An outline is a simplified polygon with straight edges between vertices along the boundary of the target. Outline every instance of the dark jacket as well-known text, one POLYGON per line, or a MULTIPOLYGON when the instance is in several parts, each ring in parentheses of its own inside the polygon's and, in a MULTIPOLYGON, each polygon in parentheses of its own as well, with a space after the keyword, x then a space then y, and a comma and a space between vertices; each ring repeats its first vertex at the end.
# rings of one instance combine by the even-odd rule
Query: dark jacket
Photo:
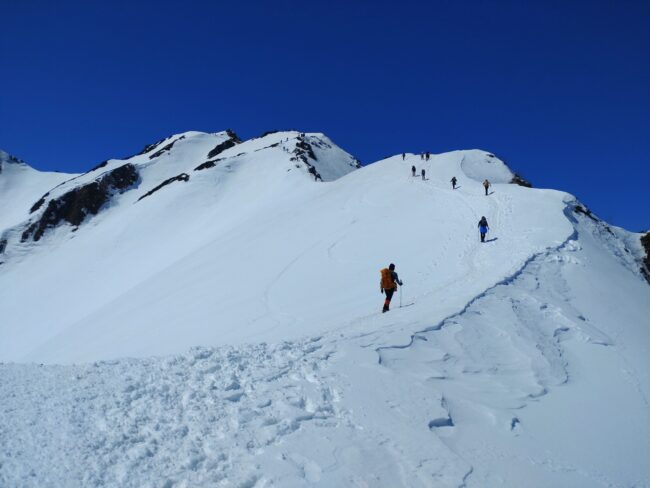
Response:
POLYGON ((400 285, 401 287, 402 283, 399 279, 398 276, 398 274, 394 271, 392 271, 391 273, 391 277, 394 283, 396 283, 400 285))

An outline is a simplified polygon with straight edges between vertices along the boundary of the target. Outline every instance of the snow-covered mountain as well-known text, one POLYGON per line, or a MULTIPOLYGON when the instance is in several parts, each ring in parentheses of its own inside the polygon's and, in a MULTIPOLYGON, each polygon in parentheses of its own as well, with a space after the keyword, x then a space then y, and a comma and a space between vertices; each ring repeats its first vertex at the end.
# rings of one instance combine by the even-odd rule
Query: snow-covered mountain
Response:
POLYGON ((322 134, 276 132, 246 141, 229 131, 212 134, 188 131, 157 142, 131 158, 106 161, 83 175, 43 174, 0 152, 0 360, 11 363, 0 365, 0 486, 588 486, 650 486, 650 471, 644 460, 650 448, 650 297, 642 236, 606 224, 568 193, 526 187, 527 183, 493 154, 475 150, 434 155, 426 162, 418 155, 395 156, 364 167, 322 134), (388 314, 380 314, 379 270, 394 261, 405 284, 388 314), (486 244, 479 243, 476 223, 484 214, 491 225, 486 244), (411 165, 425 169, 428 179, 411 176, 411 165), (488 196, 480 183, 487 178, 493 185, 488 196))

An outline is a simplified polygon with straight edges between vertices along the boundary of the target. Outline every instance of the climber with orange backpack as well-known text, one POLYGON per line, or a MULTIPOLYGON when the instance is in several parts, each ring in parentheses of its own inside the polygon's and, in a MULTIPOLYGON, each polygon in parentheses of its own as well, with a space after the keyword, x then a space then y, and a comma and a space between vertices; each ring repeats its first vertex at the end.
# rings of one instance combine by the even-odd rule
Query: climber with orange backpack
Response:
POLYGON ((382 313, 389 311, 390 304, 392 297, 398 286, 402 286, 404 284, 399 279, 397 274, 395 271, 395 266, 392 262, 387 269, 386 267, 380 271, 381 275, 380 288, 382 294, 385 293, 386 297, 383 308, 382 313))

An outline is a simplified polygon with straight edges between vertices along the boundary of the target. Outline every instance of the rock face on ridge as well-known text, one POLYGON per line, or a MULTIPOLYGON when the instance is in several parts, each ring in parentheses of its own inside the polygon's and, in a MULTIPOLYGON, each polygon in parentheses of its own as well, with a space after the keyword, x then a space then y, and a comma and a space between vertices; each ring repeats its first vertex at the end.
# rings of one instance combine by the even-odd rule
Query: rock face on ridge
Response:
POLYGON ((124 192, 138 181, 139 173, 133 164, 125 164, 105 174, 91 183, 73 189, 56 198, 49 201, 47 206, 40 217, 29 225, 22 234, 20 241, 24 242, 30 239, 37 241, 42 237, 46 229, 54 227, 64 221, 74 226, 80 225, 87 215, 96 215, 103 205, 107 203, 114 192, 124 192))
POLYGON ((229 138, 212 149, 207 155, 208 159, 213 158, 224 151, 233 147, 242 142, 235 132, 230 129, 227 129, 226 132, 228 134, 229 138))
POLYGON ((642 245, 646 253, 643 262, 642 272, 645 277, 650 284, 650 231, 649 233, 644 234, 640 239, 642 245))
POLYGON ((515 173, 510 183, 529 188, 532 188, 533 186, 530 182, 526 180, 522 177, 519 174, 515 173))

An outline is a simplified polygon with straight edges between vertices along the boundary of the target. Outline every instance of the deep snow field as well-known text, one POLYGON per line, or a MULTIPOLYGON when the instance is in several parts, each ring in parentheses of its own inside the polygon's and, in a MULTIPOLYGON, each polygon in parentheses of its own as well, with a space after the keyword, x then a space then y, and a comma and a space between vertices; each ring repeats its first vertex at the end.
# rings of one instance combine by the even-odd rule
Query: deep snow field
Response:
POLYGON ((355 160, 322 134, 276 133, 239 143, 231 134, 190 132, 174 136, 128 160, 113 160, 81 176, 39 172, 0 154, 0 331, 0 487, 494 487, 650 487, 650 286, 640 273, 641 236, 608 225, 591 215, 568 193, 510 185, 513 172, 494 155, 476 150, 439 154, 424 162, 419 155, 395 156, 358 169, 355 160), (93 183, 128 162, 138 174, 127 188, 109 191, 109 200, 77 226, 63 222, 47 226, 41 239, 23 238, 25 230, 72 190, 93 183), (394 296, 390 313, 382 314, 378 271, 393 261, 405 286, 394 296), (491 226, 486 243, 479 243, 477 221, 485 214, 491 226), (183 174, 189 179, 174 181, 141 199, 164 181, 183 174), (486 197, 481 182, 487 177, 494 184, 486 197), (451 190, 450 177, 457 176, 459 188, 451 190), (45 193, 44 204, 29 212, 45 193))

